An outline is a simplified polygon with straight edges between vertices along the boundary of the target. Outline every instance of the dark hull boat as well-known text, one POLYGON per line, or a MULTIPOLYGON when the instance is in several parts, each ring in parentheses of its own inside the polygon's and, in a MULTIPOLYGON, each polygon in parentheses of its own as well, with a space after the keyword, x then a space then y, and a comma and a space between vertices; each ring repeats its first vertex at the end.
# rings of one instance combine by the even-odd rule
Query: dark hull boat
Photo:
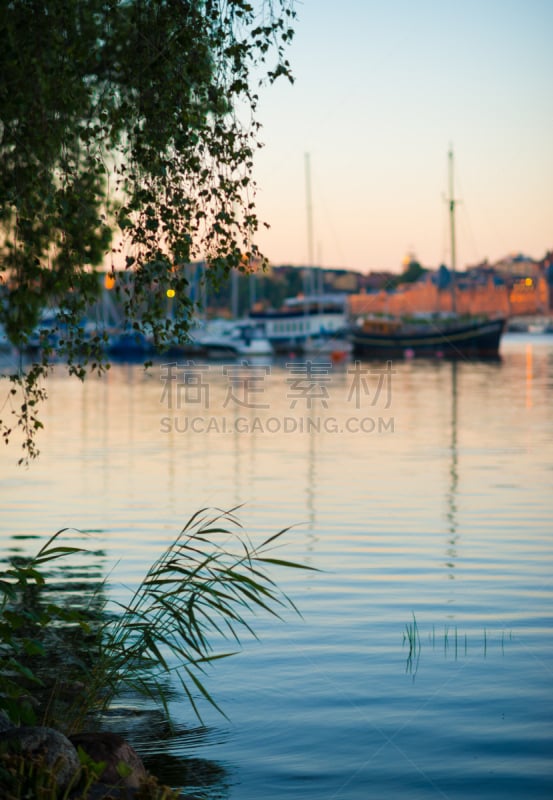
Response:
POLYGON ((351 333, 354 355, 373 358, 438 357, 453 359, 473 358, 486 359, 498 359, 500 342, 507 320, 503 317, 464 316, 457 314, 455 232, 455 204, 453 185, 453 152, 449 151, 449 200, 451 247, 451 317, 445 318, 435 315, 408 323, 400 319, 368 318, 353 326, 351 333))
POLYGON ((366 320, 352 329, 351 334, 354 356, 369 358, 441 357, 452 359, 475 358, 498 359, 501 336, 506 324, 506 318, 482 319, 435 321, 421 323, 405 324, 395 320, 366 320))

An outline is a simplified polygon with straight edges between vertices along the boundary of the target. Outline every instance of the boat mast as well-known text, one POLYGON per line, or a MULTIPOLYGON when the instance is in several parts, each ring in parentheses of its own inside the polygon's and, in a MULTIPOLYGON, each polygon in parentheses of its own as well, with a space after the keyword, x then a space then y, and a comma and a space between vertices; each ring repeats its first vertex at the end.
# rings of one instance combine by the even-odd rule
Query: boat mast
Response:
POLYGON ((448 199, 450 219, 451 260, 451 284, 452 312, 456 314, 456 254, 455 231, 455 209, 456 201, 454 197, 454 180, 453 157, 453 151, 451 145, 448 153, 449 171, 449 199, 448 199))
POLYGON ((311 296, 314 294, 315 287, 314 272, 313 237, 313 210, 312 201, 311 180, 310 157, 309 153, 305 153, 305 182, 306 204, 307 226, 308 262, 306 270, 305 293, 311 296))
POLYGON ((305 153, 305 180, 306 202, 307 223, 308 255, 308 266, 311 270, 313 267, 313 214, 312 203, 311 182, 310 159, 309 153, 305 153))

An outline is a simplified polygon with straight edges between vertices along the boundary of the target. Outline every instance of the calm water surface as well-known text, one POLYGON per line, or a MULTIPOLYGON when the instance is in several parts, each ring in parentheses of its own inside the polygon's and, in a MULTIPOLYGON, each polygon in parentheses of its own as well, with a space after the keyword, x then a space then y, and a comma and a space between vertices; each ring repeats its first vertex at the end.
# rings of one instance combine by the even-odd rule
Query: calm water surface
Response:
POLYGON ((203 726, 176 693, 172 707, 179 734, 165 739, 152 716, 147 728, 114 718, 135 744, 175 785, 186 783, 206 798, 338 800, 373 798, 553 798, 553 337, 507 335, 499 364, 394 362, 391 376, 376 364, 322 366, 309 377, 302 362, 258 364, 255 371, 215 364, 173 373, 157 364, 147 375, 135 365, 115 365, 107 377, 80 385, 58 371, 50 378, 41 459, 27 470, 14 468, 17 452, 5 447, 0 465, 3 553, 36 550, 40 539, 67 525, 86 530, 117 596, 123 596, 194 511, 205 506, 228 508, 244 502, 240 517, 254 541, 294 523, 280 555, 314 566, 321 572, 275 571, 274 576, 301 609, 302 619, 289 614, 284 623, 260 618, 254 623, 262 639, 245 642, 244 653, 217 664, 206 681, 229 721, 204 705, 203 726), (408 635, 416 619, 417 647, 410 652, 408 635), (189 764, 201 769, 190 779, 189 764))

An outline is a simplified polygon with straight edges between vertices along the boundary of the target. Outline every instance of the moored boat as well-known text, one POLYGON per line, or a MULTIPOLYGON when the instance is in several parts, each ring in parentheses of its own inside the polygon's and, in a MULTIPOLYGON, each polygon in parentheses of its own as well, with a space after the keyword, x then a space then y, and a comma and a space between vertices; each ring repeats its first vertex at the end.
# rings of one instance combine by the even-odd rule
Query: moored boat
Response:
POLYGON ((146 358, 154 352, 153 346, 144 334, 131 330, 114 331, 109 336, 106 350, 108 357, 115 360, 128 361, 140 361, 146 358))
POLYGON ((216 320, 209 323, 195 336, 194 341, 206 354, 208 358, 233 357, 242 356, 246 357, 269 356, 273 354, 274 350, 262 327, 249 320, 216 320))
POLYGON ((430 313, 424 318, 407 321, 397 318, 381 318, 371 317, 357 320, 350 329, 354 355, 375 358, 436 357, 455 359, 469 358, 498 359, 500 342, 508 320, 502 316, 492 317, 457 314, 456 301, 455 204, 453 185, 453 152, 449 150, 449 204, 451 248, 451 314, 446 317, 430 313))
POLYGON ((347 351, 352 349, 346 337, 348 326, 346 296, 341 294, 322 294, 288 298, 280 309, 250 310, 250 319, 262 328, 264 335, 270 342, 275 352, 280 353, 298 352, 304 354, 315 352, 347 351))
POLYGON ((407 323, 397 319, 366 319, 351 328, 351 337, 354 355, 373 358, 438 357, 458 359, 469 357, 493 359, 499 356, 500 339, 506 324, 506 319, 501 317, 494 319, 472 317, 442 320, 438 319, 407 323))

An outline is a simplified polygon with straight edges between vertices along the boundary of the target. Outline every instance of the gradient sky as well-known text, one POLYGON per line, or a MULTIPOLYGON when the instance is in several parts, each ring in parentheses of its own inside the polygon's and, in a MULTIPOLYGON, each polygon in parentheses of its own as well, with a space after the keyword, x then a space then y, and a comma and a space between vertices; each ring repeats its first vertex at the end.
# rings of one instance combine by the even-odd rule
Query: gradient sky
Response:
POLYGON ((296 37, 289 53, 296 77, 293 87, 281 80, 263 94, 260 109, 264 147, 256 158, 257 212, 272 228, 258 236, 258 242, 272 263, 306 264, 309 260, 304 154, 310 154, 314 263, 328 268, 343 267, 365 272, 382 269, 400 272, 403 258, 411 251, 425 267, 451 263, 446 202, 449 144, 454 149, 457 208, 457 265, 459 269, 487 258, 493 262, 515 251, 540 259, 553 244, 553 0, 305 0, 297 3, 296 37))

